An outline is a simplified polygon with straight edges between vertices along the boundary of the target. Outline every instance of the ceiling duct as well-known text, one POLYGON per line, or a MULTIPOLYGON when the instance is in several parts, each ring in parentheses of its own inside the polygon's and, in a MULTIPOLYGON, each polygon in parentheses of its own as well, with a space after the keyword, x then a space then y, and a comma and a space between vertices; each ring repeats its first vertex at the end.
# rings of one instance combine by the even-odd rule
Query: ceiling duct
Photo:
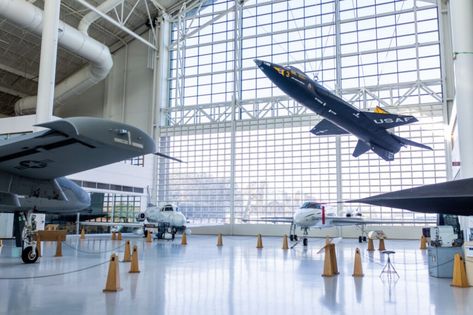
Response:
MULTIPOLYGON (((56 85, 55 92, 54 102, 59 104, 70 96, 80 94, 106 77, 113 65, 112 58, 108 47, 100 43, 87 35, 59 20, 58 41, 60 46, 90 61, 89 65, 83 68, 56 85)), ((34 5, 22 0, 0 0, 0 15, 22 28, 39 35, 42 33, 43 11, 34 5)), ((15 112, 18 114, 26 114, 34 112, 36 108, 37 96, 32 96, 21 99, 15 103, 15 112)))

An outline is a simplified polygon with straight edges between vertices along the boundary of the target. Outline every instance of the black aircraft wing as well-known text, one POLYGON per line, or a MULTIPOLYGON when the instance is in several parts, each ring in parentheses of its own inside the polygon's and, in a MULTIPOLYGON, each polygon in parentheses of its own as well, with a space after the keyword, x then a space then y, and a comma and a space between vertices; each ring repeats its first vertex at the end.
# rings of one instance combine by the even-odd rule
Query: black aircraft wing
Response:
POLYGON ((468 216, 473 214, 473 178, 469 178, 436 184, 426 185, 414 188, 396 191, 360 199, 347 201, 350 203, 363 203, 381 206, 397 208, 426 213, 436 213, 468 216))
POLYGON ((51 179, 64 176, 143 155, 155 152, 155 143, 148 135, 139 129, 126 124, 92 117, 76 117, 53 121, 38 125, 48 129, 22 136, 14 137, 5 141, 0 142, 0 170, 9 173, 32 178, 45 179, 51 179))
POLYGON ((315 135, 322 135, 326 136, 339 135, 348 134, 348 132, 329 121, 325 119, 322 119, 319 123, 312 128, 310 132, 314 134, 315 135))

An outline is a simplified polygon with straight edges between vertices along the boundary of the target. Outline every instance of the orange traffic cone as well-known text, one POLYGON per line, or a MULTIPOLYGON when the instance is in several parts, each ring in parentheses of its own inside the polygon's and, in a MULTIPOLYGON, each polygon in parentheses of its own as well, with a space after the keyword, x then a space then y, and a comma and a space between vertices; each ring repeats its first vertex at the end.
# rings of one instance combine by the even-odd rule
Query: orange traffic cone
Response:
POLYGON ((469 286, 465 268, 465 264, 461 255, 457 253, 454 257, 453 276, 452 283, 451 281, 451 286, 464 288, 469 286))
POLYGON ((116 232, 112 232, 111 238, 112 240, 116 240, 116 232))
POLYGON ((148 230, 147 233, 146 242, 151 243, 152 241, 152 231, 148 230))
POLYGON ((86 229, 82 228, 80 236, 80 239, 85 239, 85 230, 86 229))
POLYGON ((374 248, 374 244, 373 239, 369 238, 368 239, 368 244, 367 251, 372 251, 376 250, 374 248))
POLYGON ((129 239, 128 241, 127 239, 125 246, 125 248, 123 262, 131 262, 130 244, 130 243, 129 239))
POLYGON ((256 248, 260 249, 264 248, 263 247, 262 237, 261 234, 258 234, 257 237, 257 244, 256 248))
POLYGON ((187 237, 185 231, 182 235, 181 241, 181 245, 185 245, 189 244, 187 242, 187 237))
POLYGON ((362 268, 361 256, 359 248, 356 248, 355 255, 354 268, 353 277, 362 277, 364 276, 362 268))
POLYGON ((217 237, 217 246, 223 246, 223 238, 221 233, 219 233, 217 237))
POLYGON ((422 250, 427 249, 427 241, 425 237, 424 236, 423 234, 421 237, 420 245, 420 249, 422 250))
POLYGON ((386 250, 385 245, 384 238, 381 238, 379 241, 379 246, 378 250, 381 251, 382 251, 386 250))
POLYGON ((118 238, 118 240, 122 240, 122 233, 120 232, 118 232, 117 240, 118 238))
POLYGON ((283 243, 282 248, 283 250, 287 250, 289 249, 288 242, 288 236, 286 233, 283 237, 283 243))
POLYGON ((56 241, 57 244, 56 248, 56 252, 55 257, 62 257, 62 240, 60 235, 58 235, 56 241))
POLYGON ((137 245, 134 245, 133 248, 133 252, 131 260, 131 265, 129 273, 138 273, 140 272, 138 264, 138 258, 137 245))
POLYGON ((333 268, 333 264, 331 254, 330 244, 326 244, 325 247, 324 266, 322 276, 327 277, 333 276, 334 275, 333 268))
POLYGON ((118 261, 118 257, 113 253, 110 260, 107 278, 106 284, 104 290, 103 288, 103 292, 116 292, 122 289, 120 287, 119 268, 118 261))

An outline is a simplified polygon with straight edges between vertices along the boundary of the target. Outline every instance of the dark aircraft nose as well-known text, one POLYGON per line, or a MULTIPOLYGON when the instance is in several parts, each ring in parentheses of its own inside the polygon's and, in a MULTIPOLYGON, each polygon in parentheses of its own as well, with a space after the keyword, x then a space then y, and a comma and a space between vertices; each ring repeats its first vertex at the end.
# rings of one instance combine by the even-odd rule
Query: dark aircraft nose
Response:
POLYGON ((254 61, 259 68, 263 63, 263 61, 258 59, 254 59, 254 61))

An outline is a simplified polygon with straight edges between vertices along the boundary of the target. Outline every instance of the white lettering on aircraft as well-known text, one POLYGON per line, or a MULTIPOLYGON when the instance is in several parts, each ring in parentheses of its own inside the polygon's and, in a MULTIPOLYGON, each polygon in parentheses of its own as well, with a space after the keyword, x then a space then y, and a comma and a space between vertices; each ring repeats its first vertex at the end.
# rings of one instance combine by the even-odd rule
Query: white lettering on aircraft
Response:
POLYGON ((372 120, 377 124, 383 124, 400 123, 408 122, 413 118, 411 117, 398 117, 394 119, 392 118, 376 119, 372 120))

